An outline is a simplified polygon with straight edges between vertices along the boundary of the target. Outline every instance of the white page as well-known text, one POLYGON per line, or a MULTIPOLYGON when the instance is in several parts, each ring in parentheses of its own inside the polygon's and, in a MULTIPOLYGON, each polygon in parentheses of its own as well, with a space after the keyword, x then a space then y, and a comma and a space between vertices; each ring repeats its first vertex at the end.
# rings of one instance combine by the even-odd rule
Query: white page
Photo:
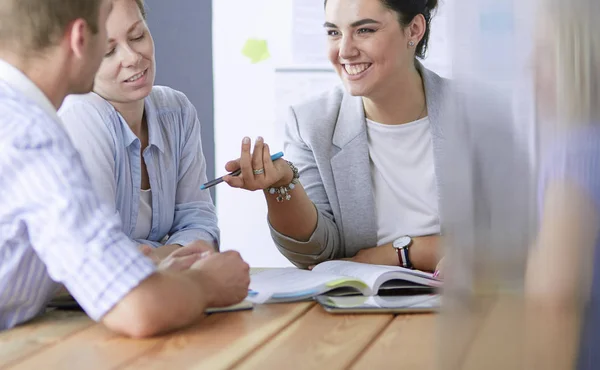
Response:
POLYGON ((436 282, 434 285, 441 285, 438 281, 434 279, 432 274, 417 270, 412 270, 400 267, 375 265, 359 263, 347 261, 341 261, 327 261, 316 266, 312 271, 325 272, 357 278, 364 281, 373 289, 378 278, 385 273, 392 272, 399 273, 406 276, 415 276, 436 282))
POLYGON ((270 269, 251 275, 250 289, 258 293, 257 297, 251 297, 248 299, 254 302, 263 302, 269 299, 275 294, 283 294, 307 291, 321 287, 333 281, 338 280, 343 277, 330 273, 315 273, 307 270, 303 270, 295 268, 279 268, 277 269, 270 269))
POLYGON ((357 278, 365 282, 372 288, 380 275, 388 271, 385 267, 375 265, 359 263, 347 261, 341 261, 330 261, 324 262, 316 266, 312 272, 327 273, 357 278))

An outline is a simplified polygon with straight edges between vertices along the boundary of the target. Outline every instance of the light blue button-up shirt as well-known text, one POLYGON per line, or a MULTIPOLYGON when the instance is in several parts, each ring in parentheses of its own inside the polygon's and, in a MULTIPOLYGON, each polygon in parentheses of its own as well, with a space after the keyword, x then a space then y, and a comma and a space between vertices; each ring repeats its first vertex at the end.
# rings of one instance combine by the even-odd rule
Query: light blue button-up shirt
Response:
POLYGON ((55 109, 39 88, 16 68, 0 59, 0 330, 6 329, 28 320, 41 313, 62 282, 93 319, 98 320, 135 287, 156 270, 154 264, 137 250, 136 246, 121 232, 119 219, 102 204, 94 192, 79 156, 59 122, 55 109))
POLYGON ((216 212, 209 192, 200 190, 200 185, 206 182, 206 165, 201 145, 201 128, 195 109, 184 94, 167 87, 155 86, 145 101, 145 111, 149 135, 149 144, 141 156, 141 141, 132 131, 124 119, 112 105, 95 93, 68 97, 59 111, 59 115, 75 145, 81 154, 96 191, 101 199, 114 206, 114 211, 120 215, 124 232, 132 238, 136 226, 140 200, 142 155, 148 172, 152 194, 152 219, 150 232, 147 239, 136 239, 137 243, 156 247, 166 244, 178 244, 185 245, 195 240, 205 240, 218 245, 219 235, 216 212))

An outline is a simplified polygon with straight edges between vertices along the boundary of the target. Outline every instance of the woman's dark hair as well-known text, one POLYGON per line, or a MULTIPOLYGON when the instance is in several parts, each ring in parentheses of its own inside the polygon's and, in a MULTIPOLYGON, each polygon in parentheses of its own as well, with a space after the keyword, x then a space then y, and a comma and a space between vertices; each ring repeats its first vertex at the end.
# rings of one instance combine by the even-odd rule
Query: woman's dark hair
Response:
MULTIPOLYGON (((428 43, 430 34, 431 20, 434 12, 438 5, 438 0, 379 0, 385 7, 397 13, 399 22, 402 27, 407 27, 415 17, 420 14, 424 16, 426 23, 426 28, 423 36, 416 48, 416 56, 423 59, 428 49, 428 43)), ((328 0, 324 0, 325 7, 328 0)))

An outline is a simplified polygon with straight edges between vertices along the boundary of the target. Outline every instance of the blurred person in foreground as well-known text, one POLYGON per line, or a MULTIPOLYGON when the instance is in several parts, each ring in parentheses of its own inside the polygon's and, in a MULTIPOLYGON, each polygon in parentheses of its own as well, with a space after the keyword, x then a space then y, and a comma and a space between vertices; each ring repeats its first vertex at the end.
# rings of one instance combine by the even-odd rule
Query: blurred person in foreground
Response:
POLYGON ((540 226, 536 242, 530 253, 527 270, 526 289, 528 302, 529 346, 529 368, 544 369, 600 369, 600 352, 593 349, 600 344, 600 312, 598 304, 600 289, 600 274, 598 255, 600 223, 600 25, 600 2, 593 0, 543 0, 539 16, 535 49, 535 71, 538 113, 542 143, 539 177, 539 194, 540 226))
POLYGON ((249 282, 249 268, 236 252, 217 254, 194 246, 180 248, 156 266, 121 230, 119 220, 97 197, 79 156, 61 125, 57 112, 67 94, 88 93, 92 88, 94 77, 107 47, 106 23, 113 6, 112 0, 2 0, 0 4, 0 190, 0 330, 8 329, 42 314, 62 282, 92 319, 100 321, 112 330, 133 337, 146 337, 190 325, 202 316, 205 308, 231 305, 245 299, 249 282))

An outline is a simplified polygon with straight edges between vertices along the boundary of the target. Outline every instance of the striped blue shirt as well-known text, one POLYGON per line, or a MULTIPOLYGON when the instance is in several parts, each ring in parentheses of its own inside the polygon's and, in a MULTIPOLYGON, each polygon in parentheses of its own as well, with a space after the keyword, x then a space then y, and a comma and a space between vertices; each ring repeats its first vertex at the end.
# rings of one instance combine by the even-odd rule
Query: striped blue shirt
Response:
POLYGON ((94 192, 78 154, 60 123, 54 107, 37 86, 19 71, 0 59, 0 308, 0 330, 6 329, 28 320, 43 312, 48 302, 57 291, 59 283, 63 283, 92 319, 99 320, 121 299, 156 270, 154 264, 137 250, 136 246, 120 230, 120 222, 99 200, 94 192))
POLYGON ((141 154, 141 142, 124 119, 111 104, 95 93, 68 96, 58 113, 74 144, 80 153, 98 196, 120 216, 124 232, 138 243, 157 247, 164 244, 188 244, 196 240, 205 240, 217 246, 219 242, 219 232, 216 211, 209 192, 200 189, 200 185, 206 182, 206 164, 201 145, 201 127, 194 107, 184 94, 168 87, 156 86, 145 100, 145 110, 149 139, 148 145, 141 154), (140 205, 141 167, 142 159, 146 165, 150 183, 152 211, 150 233, 142 238, 134 239, 140 205))

